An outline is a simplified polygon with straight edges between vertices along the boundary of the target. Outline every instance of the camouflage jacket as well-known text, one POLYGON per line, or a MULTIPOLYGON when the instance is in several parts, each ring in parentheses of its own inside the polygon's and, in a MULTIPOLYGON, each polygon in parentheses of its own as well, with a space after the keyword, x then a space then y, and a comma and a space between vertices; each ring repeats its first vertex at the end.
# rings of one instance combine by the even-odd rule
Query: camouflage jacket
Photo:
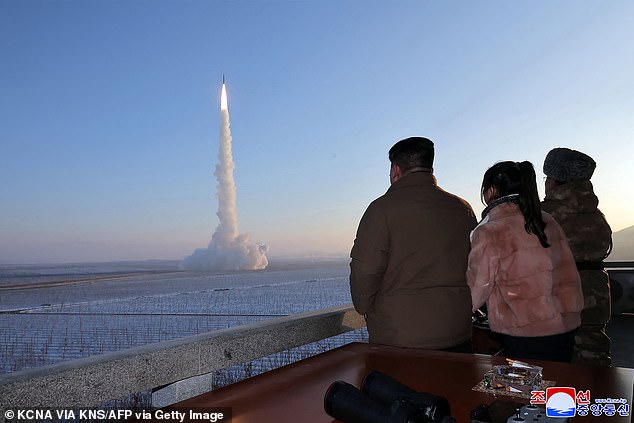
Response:
POLYGON ((606 258, 610 251, 612 242, 611 236, 612 231, 604 216, 598 208, 598 197, 594 194, 592 184, 589 180, 566 183, 555 187, 546 197, 542 204, 542 209, 552 215, 563 228, 574 257, 577 262, 599 262, 606 258))
POLYGON ((611 312, 609 280, 606 272, 600 268, 584 270, 584 262, 600 262, 605 259, 610 252, 612 244, 611 229, 604 216, 598 208, 598 197, 594 194, 592 183, 588 180, 565 183, 556 187, 546 197, 542 204, 542 209, 551 214, 563 229, 572 252, 579 268, 584 296, 584 309, 582 313, 582 324, 587 325, 605 324, 609 320, 611 312))

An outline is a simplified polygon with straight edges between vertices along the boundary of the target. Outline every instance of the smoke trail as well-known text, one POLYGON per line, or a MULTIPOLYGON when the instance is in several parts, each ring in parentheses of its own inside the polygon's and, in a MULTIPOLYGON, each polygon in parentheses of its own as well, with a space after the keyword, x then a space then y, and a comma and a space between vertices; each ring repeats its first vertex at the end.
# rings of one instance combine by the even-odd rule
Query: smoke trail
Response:
POLYGON ((218 156, 218 163, 214 172, 217 182, 218 212, 219 223, 207 248, 198 249, 191 255, 183 259, 179 265, 182 270, 257 270, 266 268, 268 261, 266 255, 268 249, 266 245, 261 244, 257 245, 250 242, 248 234, 239 234, 236 201, 236 189, 233 175, 234 167, 232 152, 232 140, 226 90, 223 77, 221 100, 221 115, 220 144, 218 156))

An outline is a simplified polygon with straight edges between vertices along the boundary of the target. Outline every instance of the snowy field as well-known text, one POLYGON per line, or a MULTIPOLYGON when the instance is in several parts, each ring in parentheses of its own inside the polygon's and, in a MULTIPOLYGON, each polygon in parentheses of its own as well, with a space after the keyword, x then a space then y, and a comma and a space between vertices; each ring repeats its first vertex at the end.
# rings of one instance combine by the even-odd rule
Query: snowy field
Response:
MULTIPOLYGON (((176 261, 153 261, 98 264, 35 266, 0 266, 0 374, 87 356, 254 322, 261 320, 351 303, 348 282, 349 269, 347 259, 315 262, 273 262, 267 270, 217 273, 180 272, 176 261)), ((353 336, 363 338, 363 331, 353 336)))

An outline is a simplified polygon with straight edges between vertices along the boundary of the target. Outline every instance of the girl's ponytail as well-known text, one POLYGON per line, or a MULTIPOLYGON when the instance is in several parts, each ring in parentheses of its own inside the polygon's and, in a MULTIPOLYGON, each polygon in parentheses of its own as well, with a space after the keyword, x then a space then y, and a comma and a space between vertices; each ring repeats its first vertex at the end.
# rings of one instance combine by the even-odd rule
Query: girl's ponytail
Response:
POLYGON ((546 225, 542 219, 541 208, 536 183, 536 176, 532 163, 525 161, 517 164, 519 171, 520 180, 519 199, 519 206, 525 221, 525 230, 529 233, 535 234, 538 238, 542 246, 546 248, 550 246, 547 240, 547 237, 544 231, 546 225))

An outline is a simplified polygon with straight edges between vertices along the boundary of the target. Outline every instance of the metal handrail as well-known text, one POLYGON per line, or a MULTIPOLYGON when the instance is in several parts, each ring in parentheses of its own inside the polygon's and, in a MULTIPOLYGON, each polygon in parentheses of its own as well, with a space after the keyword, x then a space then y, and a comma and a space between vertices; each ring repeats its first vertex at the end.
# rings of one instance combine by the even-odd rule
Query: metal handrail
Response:
POLYGON ((607 261, 603 263, 606 270, 615 269, 634 269, 634 261, 607 261))

